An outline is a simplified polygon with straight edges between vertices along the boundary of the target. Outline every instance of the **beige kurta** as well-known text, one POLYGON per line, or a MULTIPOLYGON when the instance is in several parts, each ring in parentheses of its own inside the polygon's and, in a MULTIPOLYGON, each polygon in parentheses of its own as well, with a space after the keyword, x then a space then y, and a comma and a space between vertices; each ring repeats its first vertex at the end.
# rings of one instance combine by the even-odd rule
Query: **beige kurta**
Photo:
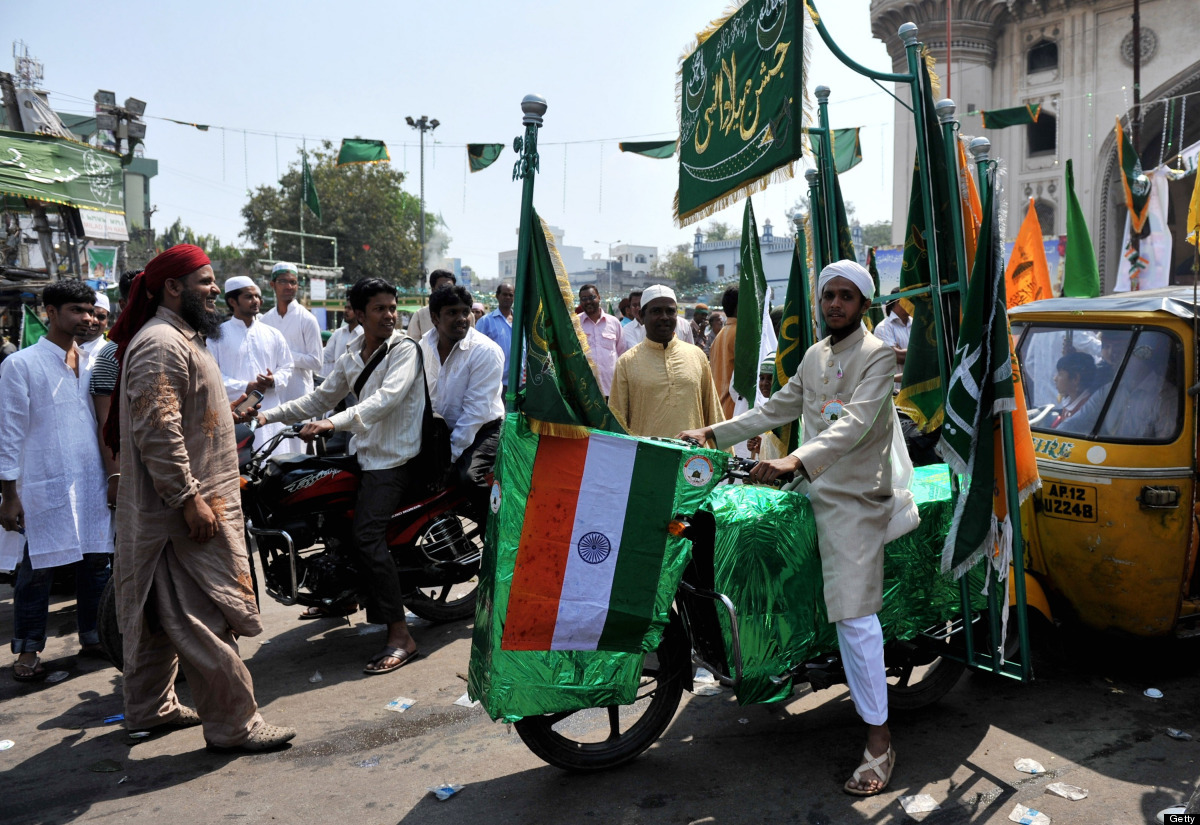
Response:
POLYGON ((714 428, 714 439, 722 447, 802 417, 803 443, 793 454, 800 459, 811 484, 808 494, 815 514, 829 621, 838 621, 877 613, 882 605, 883 545, 892 507, 892 475, 890 451, 892 436, 892 384, 897 362, 891 348, 861 327, 840 342, 823 339, 807 351, 797 374, 764 404, 714 428))
POLYGON ((730 391, 734 368, 734 354, 736 338, 737 318, 729 318, 711 344, 709 357, 712 374, 717 390, 724 415, 727 419, 733 416, 736 402, 730 391))
POLYGON ((609 402, 610 407, 629 432, 635 435, 673 438, 683 430, 709 426, 725 420, 707 359, 700 348, 673 337, 665 346, 646 339, 619 357, 615 370, 609 402))
MULTIPOLYGON (((137 673, 143 656, 157 668, 164 660, 153 648, 162 646, 160 621, 151 622, 147 608, 152 585, 161 590, 166 582, 182 579, 177 600, 183 604, 198 585, 220 618, 206 623, 217 627, 206 634, 197 627, 185 630, 214 638, 170 640, 180 654, 203 650, 206 661, 190 661, 194 667, 221 672, 240 669, 230 689, 240 694, 250 689, 249 678, 232 642, 232 634, 252 637, 262 632, 245 546, 233 419, 219 367, 207 349, 203 338, 175 313, 162 306, 131 342, 123 360, 121 389, 121 478, 117 511, 117 549, 113 565, 119 617, 125 645, 126 694, 130 694, 130 673, 137 673), (198 492, 220 520, 215 538, 203 544, 190 540, 182 506, 198 492)), ((219 744, 237 744, 250 730, 220 733, 205 720, 205 735, 219 744)), ((245 694, 227 708, 245 716, 245 694)), ((250 718, 238 720, 235 729, 258 719, 250 696, 250 718)), ((126 719, 132 727, 154 721, 126 719)), ((156 593, 159 603, 166 594, 156 593)))

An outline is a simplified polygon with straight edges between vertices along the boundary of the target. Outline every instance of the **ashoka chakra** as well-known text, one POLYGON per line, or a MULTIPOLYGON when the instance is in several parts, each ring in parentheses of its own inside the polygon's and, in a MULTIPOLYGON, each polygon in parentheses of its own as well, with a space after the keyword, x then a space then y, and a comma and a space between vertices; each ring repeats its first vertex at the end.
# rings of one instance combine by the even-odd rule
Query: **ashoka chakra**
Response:
POLYGON ((590 532, 581 537, 577 546, 577 551, 580 557, 588 564, 599 564, 606 560, 610 554, 612 548, 610 540, 603 534, 598 532, 590 532))

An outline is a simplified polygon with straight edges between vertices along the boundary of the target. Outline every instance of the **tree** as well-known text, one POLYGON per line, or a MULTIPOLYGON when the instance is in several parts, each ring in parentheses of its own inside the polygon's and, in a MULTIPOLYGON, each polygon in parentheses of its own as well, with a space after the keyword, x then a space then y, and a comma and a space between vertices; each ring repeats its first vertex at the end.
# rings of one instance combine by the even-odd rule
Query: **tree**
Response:
POLYGON ((156 250, 163 251, 173 246, 183 243, 191 244, 199 247, 205 251, 211 260, 232 261, 242 260, 250 252, 231 245, 222 245, 219 239, 214 235, 198 235, 189 227, 184 226, 181 219, 177 218, 174 223, 156 237, 155 242, 156 250))
POLYGON ((739 240, 741 236, 740 231, 733 229, 730 225, 720 221, 712 221, 707 226, 704 233, 705 241, 710 242, 730 240, 739 240))
POLYGON ((863 225, 863 242, 865 246, 872 247, 879 247, 892 245, 892 223, 889 219, 888 221, 880 221, 869 224, 863 225))
MULTIPOLYGON (((388 164, 358 164, 336 167, 336 148, 327 140, 319 148, 309 151, 309 162, 324 218, 320 221, 308 210, 305 214, 305 232, 337 237, 338 265, 343 266, 345 280, 350 283, 367 276, 381 277, 400 286, 415 287, 421 278, 419 231, 420 199, 402 189, 405 175, 388 164)), ((277 187, 263 186, 254 191, 241 211, 247 226, 241 235, 249 240, 262 258, 267 255, 267 229, 299 231, 301 202, 301 163, 297 161, 284 173, 277 187)), ((426 264, 440 260, 450 240, 441 217, 426 213, 426 264)), ((306 263, 323 266, 333 266, 333 247, 328 241, 307 239, 304 245, 306 263)), ((273 255, 278 260, 300 261, 300 245, 298 237, 276 234, 273 243, 273 255)))
POLYGON ((652 276, 657 280, 672 281, 680 288, 699 284, 704 282, 704 278, 699 268, 695 266, 690 245, 686 244, 680 244, 665 254, 660 256, 652 270, 652 276))

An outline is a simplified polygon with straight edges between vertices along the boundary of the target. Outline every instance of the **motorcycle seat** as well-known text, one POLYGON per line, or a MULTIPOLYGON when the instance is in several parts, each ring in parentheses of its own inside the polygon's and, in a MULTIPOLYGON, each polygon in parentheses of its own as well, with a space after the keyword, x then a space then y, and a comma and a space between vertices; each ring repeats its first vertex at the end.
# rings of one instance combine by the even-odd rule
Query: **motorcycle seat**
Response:
POLYGON ((286 454, 278 457, 273 456, 270 460, 270 465, 275 465, 280 473, 285 474, 299 470, 310 470, 335 469, 350 472, 357 475, 362 471, 354 454, 344 454, 321 456, 316 456, 304 454, 286 454))

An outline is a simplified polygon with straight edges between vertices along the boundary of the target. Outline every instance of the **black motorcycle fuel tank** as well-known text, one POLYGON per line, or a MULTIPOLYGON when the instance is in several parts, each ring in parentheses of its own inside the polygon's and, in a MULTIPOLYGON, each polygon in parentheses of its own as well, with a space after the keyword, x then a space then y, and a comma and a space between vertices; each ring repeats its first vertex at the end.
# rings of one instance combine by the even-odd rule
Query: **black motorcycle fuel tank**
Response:
POLYGON ((260 488, 263 504, 272 511, 281 508, 301 508, 308 513, 353 506, 358 491, 360 468, 354 455, 325 456, 290 455, 269 459, 260 488))

